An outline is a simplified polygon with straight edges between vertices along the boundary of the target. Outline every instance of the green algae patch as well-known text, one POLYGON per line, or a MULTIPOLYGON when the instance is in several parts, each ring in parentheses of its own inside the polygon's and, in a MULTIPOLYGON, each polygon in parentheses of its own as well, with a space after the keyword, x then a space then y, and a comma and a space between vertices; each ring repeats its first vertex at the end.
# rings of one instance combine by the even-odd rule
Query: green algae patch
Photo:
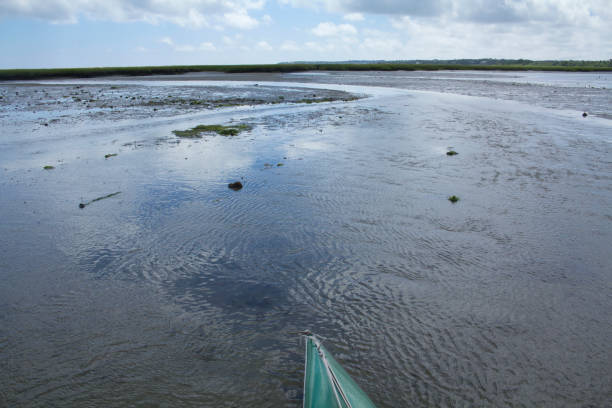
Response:
POLYGON ((216 133, 220 135, 227 136, 234 136, 244 131, 252 130, 252 127, 248 125, 244 124, 239 124, 237 125, 230 125, 226 126, 222 125, 199 125, 193 128, 185 130, 174 130, 172 133, 179 137, 186 138, 201 138, 202 133, 216 133))
POLYGON ((46 165, 42 168, 45 170, 51 170, 55 169, 55 167, 50 165, 46 165))
POLYGON ((451 195, 453 196, 448 197, 448 199, 450 202, 454 204, 455 203, 459 201, 461 199, 455 195, 451 195))

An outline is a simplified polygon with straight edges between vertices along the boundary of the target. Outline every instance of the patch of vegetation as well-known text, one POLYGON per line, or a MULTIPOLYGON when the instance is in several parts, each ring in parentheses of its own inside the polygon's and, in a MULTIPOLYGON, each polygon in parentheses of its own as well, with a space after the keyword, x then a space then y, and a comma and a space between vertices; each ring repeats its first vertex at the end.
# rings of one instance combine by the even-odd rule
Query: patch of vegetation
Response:
POLYGON ((117 153, 111 153, 113 154, 108 153, 110 154, 105 154, 105 159, 107 159, 111 157, 114 157, 118 155, 117 153))
POLYGON ((249 65, 200 65, 166 66, 116 67, 81 68, 37 69, 12 69, 0 70, 0 80, 26 80, 63 77, 72 78, 83 78, 119 75, 136 76, 181 74, 191 72, 221 72, 230 73, 332 71, 402 71, 461 70, 493 70, 516 71, 536 70, 541 71, 612 71, 612 60, 594 61, 548 61, 483 59, 485 60, 449 60, 445 61, 435 60, 383 62, 361 61, 333 63, 322 62, 249 65))
POLYGON ((453 195, 449 197, 448 198, 448 199, 451 203, 455 203, 459 201, 460 200, 458 196, 454 195, 453 195))
POLYGON ((449 151, 445 154, 448 156, 453 156, 459 154, 456 151, 452 150, 449 151))
POLYGON ((237 125, 230 125, 226 126, 222 125, 199 125, 193 128, 185 130, 174 130, 173 132, 176 136, 186 138, 201 138, 201 133, 216 133, 220 135, 227 136, 234 136, 244 131, 252 130, 252 127, 248 125, 244 124, 239 124, 237 125))
POLYGON ((45 170, 51 170, 55 169, 55 167, 50 165, 46 165, 42 168, 45 170))

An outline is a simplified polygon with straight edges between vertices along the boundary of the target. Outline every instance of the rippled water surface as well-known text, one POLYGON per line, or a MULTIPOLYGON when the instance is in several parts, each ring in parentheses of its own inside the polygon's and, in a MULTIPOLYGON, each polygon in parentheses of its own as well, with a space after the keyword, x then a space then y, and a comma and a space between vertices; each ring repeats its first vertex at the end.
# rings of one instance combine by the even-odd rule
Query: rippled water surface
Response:
POLYGON ((302 402, 303 350, 297 331, 312 329, 380 407, 485 406, 516 407, 605 407, 612 401, 612 154, 612 74, 549 73, 358 73, 241 75, 195 74, 182 76, 27 84, 0 83, 0 384, 0 406, 107 406, 300 407, 302 402), (105 107, 43 102, 40 96, 52 88, 54 93, 113 91, 102 103, 123 106, 118 110, 105 107), (253 129, 232 137, 206 135, 201 139, 177 139, 171 131, 215 123, 246 123, 253 129), (166 92, 189 98, 215 98, 216 106, 182 108, 120 102, 133 96, 163 99, 166 92), (304 103, 309 93, 344 98, 350 93, 364 98, 347 102, 304 103), (247 99, 236 106, 221 106, 217 101, 247 99), (244 189, 231 191, 228 182, 241 180, 244 189), (78 208, 80 204, 117 192, 114 196, 78 208), (452 194, 461 198, 455 205, 447 200, 452 194))

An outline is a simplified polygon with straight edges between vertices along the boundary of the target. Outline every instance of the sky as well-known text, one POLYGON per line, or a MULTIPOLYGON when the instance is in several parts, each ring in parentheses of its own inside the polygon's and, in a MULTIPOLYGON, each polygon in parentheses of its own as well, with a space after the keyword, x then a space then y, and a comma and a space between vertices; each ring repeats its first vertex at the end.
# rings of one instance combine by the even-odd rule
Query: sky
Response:
POLYGON ((496 58, 603 60, 612 59, 612 0, 259 0, 0 0, 0 68, 33 68, 205 64, 253 64, 297 61, 388 60, 417 59, 496 58))

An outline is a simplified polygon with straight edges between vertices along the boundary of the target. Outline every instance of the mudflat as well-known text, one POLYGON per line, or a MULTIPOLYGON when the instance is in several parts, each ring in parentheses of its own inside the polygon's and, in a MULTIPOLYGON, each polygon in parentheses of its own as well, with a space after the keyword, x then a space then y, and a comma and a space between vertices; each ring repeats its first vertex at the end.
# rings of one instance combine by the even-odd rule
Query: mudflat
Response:
POLYGON ((321 336, 330 351, 379 407, 420 406, 604 406, 608 403, 612 358, 610 347, 612 210, 612 85, 611 73, 407 72, 368 72, 243 73, 200 73, 140 78, 102 78, 0 83, 0 406, 128 405, 301 407, 303 379, 303 346, 295 332, 309 328, 321 336))

